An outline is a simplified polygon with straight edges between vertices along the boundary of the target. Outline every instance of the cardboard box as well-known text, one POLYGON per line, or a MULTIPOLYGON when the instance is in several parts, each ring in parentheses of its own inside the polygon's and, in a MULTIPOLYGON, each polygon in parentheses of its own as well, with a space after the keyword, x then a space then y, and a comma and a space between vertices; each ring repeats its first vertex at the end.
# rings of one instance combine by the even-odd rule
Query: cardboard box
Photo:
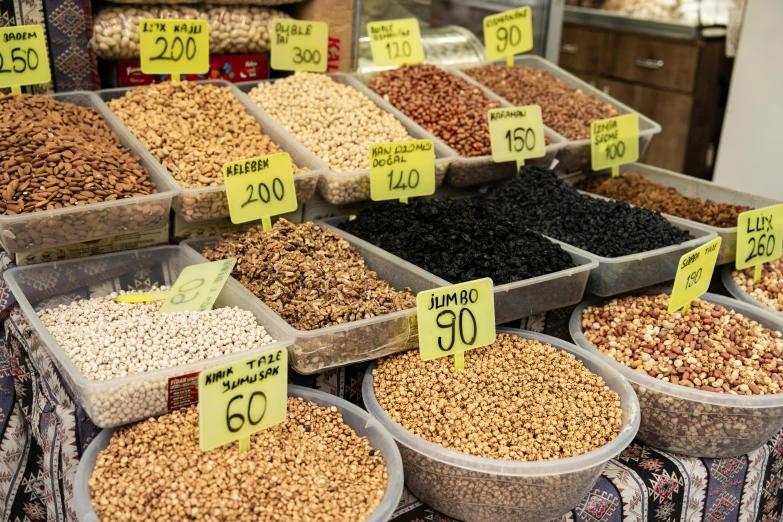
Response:
POLYGON ((328 49, 329 55, 327 72, 339 71, 344 72, 349 72, 353 69, 354 21, 354 10, 355 6, 353 0, 307 0, 292 7, 291 12, 294 17, 301 20, 310 20, 326 22, 329 26, 329 45, 328 49))

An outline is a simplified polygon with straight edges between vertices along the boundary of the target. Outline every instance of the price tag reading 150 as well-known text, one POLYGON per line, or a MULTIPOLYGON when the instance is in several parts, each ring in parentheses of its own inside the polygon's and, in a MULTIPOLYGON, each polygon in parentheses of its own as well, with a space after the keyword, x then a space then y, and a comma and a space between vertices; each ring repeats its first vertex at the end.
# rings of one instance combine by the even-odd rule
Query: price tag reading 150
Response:
POLYGON ((376 144, 370 145, 370 172, 371 200, 378 201, 398 199, 406 204, 409 197, 425 196, 433 194, 436 190, 435 173, 435 157, 433 140, 422 140, 376 144))
POLYGON ((6 27, 0 28, 0 88, 7 87, 12 87, 13 92, 17 94, 21 93, 20 86, 47 83, 51 80, 51 73, 47 53, 46 41, 41 25, 24 25, 22 26, 6 27))
POLYGON ((430 360, 450 355, 455 355, 455 366, 459 369, 464 368, 464 352, 494 343, 496 338, 493 285, 490 277, 436 289, 420 292, 416 299, 420 355, 423 360, 430 360))
POLYGON ((416 64, 423 63, 425 58, 421 40, 419 24, 418 20, 414 18, 367 23, 367 30, 374 63, 377 67, 397 66, 408 64, 416 64))
POLYGON ((701 296, 708 290, 720 249, 722 239, 719 237, 685 254, 680 258, 668 307, 668 313, 673 313, 680 309, 686 310, 690 305, 691 301, 701 296))
POLYGON ((508 66, 513 66, 513 56, 530 51, 533 47, 532 12, 529 6, 516 9, 485 17, 483 21, 484 36, 487 58, 490 62, 498 58, 506 57, 508 66))
POLYGON ((613 177, 619 176, 619 165, 637 161, 639 157, 639 125, 638 114, 629 114, 608 119, 593 121, 591 125, 591 164, 594 171, 611 168, 613 177))
POLYGON ((170 74, 173 82, 179 81, 179 74, 205 74, 210 70, 209 57, 209 27, 206 20, 143 19, 140 22, 140 61, 141 69, 144 74, 170 74))
POLYGON ((166 293, 164 301, 158 313, 165 313, 189 311, 202 311, 211 310, 214 303, 230 275, 236 261, 235 257, 229 259, 194 265, 184 268, 170 290, 166 293))
POLYGON ((493 162, 517 161, 521 165, 526 159, 539 158, 546 155, 545 140, 541 108, 537 105, 520 107, 491 109, 488 116, 493 162))
POLYGON ((739 215, 737 224, 736 269, 741 270, 753 266, 755 267, 754 282, 759 280, 761 273, 761 266, 780 257, 783 246, 783 204, 779 204, 768 207, 744 212, 739 215))
POLYGON ((273 23, 273 28, 270 48, 272 69, 287 71, 326 72, 328 63, 328 24, 323 22, 275 19, 273 23))

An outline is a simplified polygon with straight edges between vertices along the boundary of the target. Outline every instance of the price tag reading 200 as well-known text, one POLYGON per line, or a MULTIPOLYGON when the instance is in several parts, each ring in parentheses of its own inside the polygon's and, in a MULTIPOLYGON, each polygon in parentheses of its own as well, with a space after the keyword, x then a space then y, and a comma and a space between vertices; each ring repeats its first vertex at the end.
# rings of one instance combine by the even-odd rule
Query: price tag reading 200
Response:
POLYGON ((202 311, 211 310, 214 303, 230 275, 236 262, 235 258, 188 266, 184 268, 170 290, 166 294, 164 301, 158 313, 165 313, 189 311, 202 311))
POLYGON ((329 29, 327 23, 322 22, 276 19, 273 23, 273 29, 270 48, 272 69, 287 71, 326 72, 328 64, 329 29))
POLYGON ((490 277, 446 287, 420 292, 416 298, 420 355, 423 360, 430 360, 450 355, 455 355, 455 363, 459 369, 463 352, 492 344, 496 337, 494 305, 493 283, 490 277))
POLYGON ((206 74, 210 70, 209 57, 209 28, 207 20, 141 19, 140 24, 140 61, 141 69, 144 74, 171 74, 174 81, 178 80, 180 74, 206 74))
POLYGON ((0 28, 0 87, 13 87, 17 93, 20 86, 47 83, 52 78, 47 53, 47 46, 42 27, 38 25, 25 25, 0 28))
POLYGON ((371 200, 378 201, 398 199, 405 203, 411 197, 432 195, 436 191, 434 145, 432 140, 416 140, 411 141, 374 144, 370 146, 370 170, 371 200))
POLYGON ((692 300, 698 298, 708 290, 720 249, 722 239, 719 237, 685 254, 680 258, 670 299, 668 310, 670 314, 680 309, 689 307, 692 300))
POLYGON ((545 139, 541 108, 536 104, 522 107, 490 109, 488 116, 493 162, 522 161, 528 159, 544 157, 546 153, 545 139))
POLYGON ((298 205, 295 188, 291 160, 287 152, 223 164, 223 173, 231 220, 235 224, 262 219, 265 229, 271 228, 271 217, 295 211, 298 205))

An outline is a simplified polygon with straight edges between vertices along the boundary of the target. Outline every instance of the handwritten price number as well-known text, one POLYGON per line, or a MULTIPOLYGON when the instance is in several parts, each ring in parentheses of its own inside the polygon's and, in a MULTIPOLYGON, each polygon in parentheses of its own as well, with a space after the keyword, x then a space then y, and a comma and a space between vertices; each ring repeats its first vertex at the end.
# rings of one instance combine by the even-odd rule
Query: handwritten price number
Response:
POLYGON ((521 43, 522 37, 521 29, 517 25, 513 25, 509 28, 501 26, 496 29, 496 36, 498 43, 496 46, 498 53, 505 53, 508 48, 517 46, 521 43))
MULTIPOLYGON (((464 307, 460 309, 458 316, 453 310, 445 310, 440 312, 436 319, 436 323, 439 328, 451 330, 449 346, 444 348, 441 336, 438 337, 438 346, 440 350, 447 352, 453 348, 456 340, 456 336, 457 316, 459 319, 458 323, 459 329, 459 337, 463 344, 467 346, 474 346, 477 336, 477 324, 475 316, 469 308, 464 307), (465 337, 465 317, 469 316, 472 323, 472 337, 467 341, 465 337), (441 317, 450 317, 450 322, 443 324, 441 322, 441 317)), ((460 293, 460 305, 466 305, 469 303, 474 304, 478 299, 478 291, 474 289, 469 290, 462 290, 460 293)))
POLYGON ((751 245, 751 252, 745 260, 746 263, 757 257, 767 257, 774 254, 776 245, 776 239, 774 235, 768 235, 765 233, 760 236, 758 240, 754 237, 748 237, 748 244, 751 245))
POLYGON ((532 151, 536 145, 536 136, 533 130, 534 129, 518 127, 512 131, 508 130, 504 136, 508 143, 508 150, 511 152, 520 152, 524 150, 532 151))
POLYGON ((303 64, 301 63, 320 65, 322 58, 321 52, 317 50, 303 49, 298 46, 294 46, 294 53, 293 62, 296 64, 303 64))
POLYGON ((206 281, 204 278, 196 278, 180 285, 176 290, 176 294, 171 298, 170 302, 175 305, 186 303, 194 300, 199 296, 200 292, 195 290, 202 288, 206 281), (188 292, 195 292, 192 297, 186 299, 188 292))
POLYGON ((621 160, 624 156, 626 148, 625 143, 621 141, 621 142, 609 144, 606 148, 606 159, 610 160, 614 160, 620 158, 621 160))
POLYGON ((387 51, 389 60, 390 59, 407 58, 411 57, 413 52, 412 47, 410 41, 404 40, 401 44, 398 42, 391 42, 387 43, 385 47, 387 51))
POLYGON ((253 198, 254 192, 254 185, 252 184, 247 185, 246 189, 249 193, 248 200, 243 203, 241 207, 242 208, 249 204, 260 200, 264 203, 270 203, 272 196, 278 201, 282 201, 285 195, 285 189, 282 180, 279 178, 275 178, 272 183, 272 189, 271 194, 269 188, 265 182, 258 183, 257 188, 258 198, 253 198))
POLYGON ((701 278, 702 272, 702 268, 699 268, 698 270, 688 275, 686 282, 686 289, 691 287, 698 283, 701 278))
POLYGON ((29 70, 33 71, 38 68, 40 61, 38 54, 34 49, 28 48, 26 52, 20 47, 16 47, 11 50, 11 55, 13 63, 13 68, 6 68, 3 55, 0 52, 0 73, 22 73, 29 69, 29 70))
POLYGON ((413 169, 408 172, 407 183, 403 183, 404 175, 404 170, 400 171, 396 184, 393 185, 394 169, 388 174, 389 182, 389 190, 399 189, 404 190, 408 188, 414 189, 419 185, 420 177, 418 170, 413 169))
POLYGON ((169 56, 165 56, 167 51, 169 51, 169 43, 166 37, 161 36, 156 39, 156 45, 163 43, 163 47, 159 55, 150 58, 150 60, 165 60, 177 62, 181 60, 184 55, 189 62, 196 56, 197 48, 196 40, 192 37, 188 37, 185 44, 180 36, 176 36, 172 41, 169 56))

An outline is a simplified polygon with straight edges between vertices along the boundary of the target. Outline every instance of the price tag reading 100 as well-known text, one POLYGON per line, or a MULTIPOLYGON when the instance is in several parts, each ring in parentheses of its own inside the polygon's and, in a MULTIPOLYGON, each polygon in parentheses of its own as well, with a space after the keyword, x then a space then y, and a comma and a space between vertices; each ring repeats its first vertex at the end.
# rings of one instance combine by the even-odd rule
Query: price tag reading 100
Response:
POLYGON ((591 126, 591 168, 596 171, 611 168, 613 177, 618 176, 620 165, 637 161, 639 157, 639 120, 637 114, 629 114, 602 120, 592 121, 591 126))
POLYGON ((14 94, 21 94, 21 85, 30 85, 48 83, 51 79, 51 73, 47 53, 46 41, 41 25, 25 25, 0 28, 0 88, 11 87, 14 94))
POLYGON ((142 72, 146 74, 170 74, 173 82, 178 82, 180 74, 205 74, 209 72, 209 28, 206 20, 141 19, 140 24, 140 63, 142 72))

